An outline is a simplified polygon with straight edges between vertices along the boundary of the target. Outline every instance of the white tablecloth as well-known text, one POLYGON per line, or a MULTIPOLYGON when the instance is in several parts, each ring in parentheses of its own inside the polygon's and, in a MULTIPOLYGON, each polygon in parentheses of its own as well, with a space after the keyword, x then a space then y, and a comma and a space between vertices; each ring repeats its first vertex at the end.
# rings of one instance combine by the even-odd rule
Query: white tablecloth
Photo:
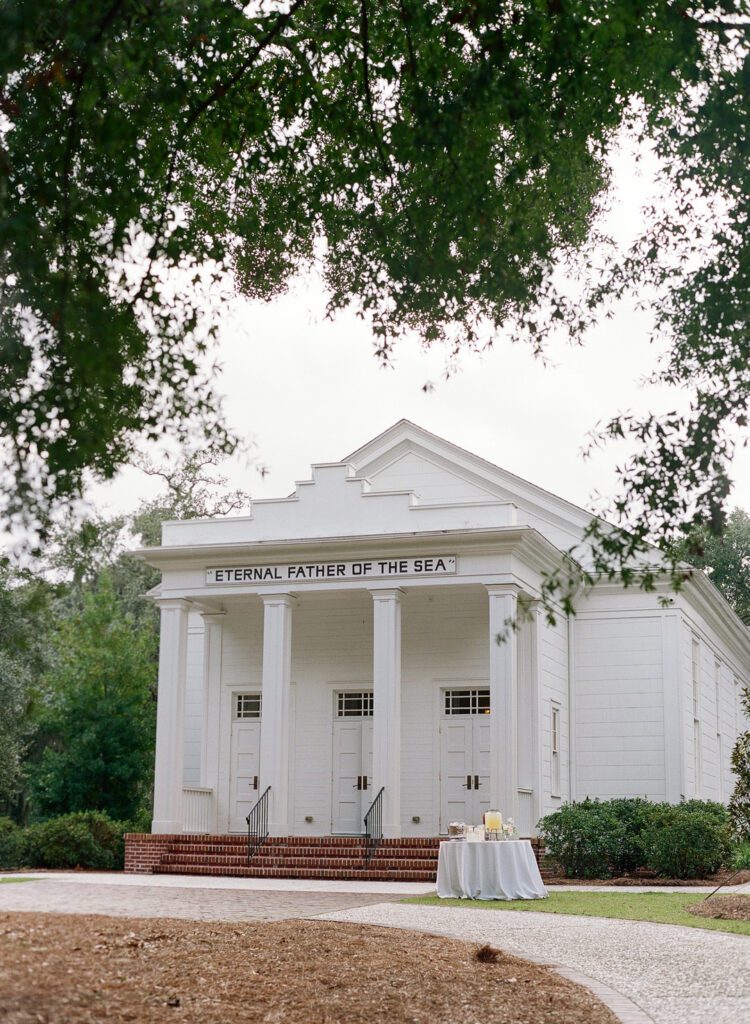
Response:
POLYGON ((440 843, 437 882, 437 893, 440 898, 505 899, 535 899, 547 896, 530 842, 526 840, 508 840, 494 842, 444 841, 440 843))

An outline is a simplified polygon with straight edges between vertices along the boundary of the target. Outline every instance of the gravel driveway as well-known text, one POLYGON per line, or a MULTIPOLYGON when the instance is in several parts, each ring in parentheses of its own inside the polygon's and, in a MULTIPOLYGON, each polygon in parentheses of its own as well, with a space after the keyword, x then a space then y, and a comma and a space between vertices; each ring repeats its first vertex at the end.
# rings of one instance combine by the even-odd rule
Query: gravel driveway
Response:
POLYGON ((489 942, 514 954, 542 957, 585 974, 625 995, 660 1024, 737 1024, 750 1020, 750 937, 673 926, 627 921, 536 913, 419 906, 393 903, 362 907, 326 915, 329 919, 416 929, 465 939, 489 942))

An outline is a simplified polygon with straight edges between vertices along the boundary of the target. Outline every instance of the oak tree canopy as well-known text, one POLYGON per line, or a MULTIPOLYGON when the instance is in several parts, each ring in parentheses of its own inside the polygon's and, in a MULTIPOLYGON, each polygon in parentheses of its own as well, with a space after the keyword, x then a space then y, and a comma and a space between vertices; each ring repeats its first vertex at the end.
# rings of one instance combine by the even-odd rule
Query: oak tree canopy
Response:
POLYGON ((210 364, 214 298, 229 286, 248 296, 273 299, 296 274, 315 264, 326 282, 330 312, 352 306, 371 323, 382 359, 406 330, 460 352, 495 334, 526 340, 538 351, 553 330, 578 339, 624 295, 645 300, 670 352, 658 374, 695 394, 690 411, 658 416, 613 418, 602 433, 633 439, 614 513, 632 528, 600 545, 603 572, 649 538, 666 542, 688 520, 722 528, 733 435, 744 427, 750 380, 748 320, 750 167, 750 9, 747 2, 689 3, 660 0, 518 0, 504 4, 487 0, 261 0, 16 0, 0 7, 0 143, 0 418, 4 465, 15 484, 4 488, 3 516, 43 525, 49 510, 78 491, 85 470, 109 478, 142 440, 203 429, 229 451, 232 444, 213 394, 210 364), (627 252, 606 245, 598 226, 611 192, 610 155, 625 131, 657 155, 665 201, 649 215, 647 230, 627 252))

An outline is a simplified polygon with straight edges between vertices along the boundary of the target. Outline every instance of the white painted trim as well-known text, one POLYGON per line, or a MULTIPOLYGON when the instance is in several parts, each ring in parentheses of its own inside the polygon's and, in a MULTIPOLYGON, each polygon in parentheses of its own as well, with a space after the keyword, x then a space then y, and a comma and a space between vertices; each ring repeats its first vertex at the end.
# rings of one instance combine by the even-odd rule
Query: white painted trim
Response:
POLYGON ((534 687, 534 711, 535 719, 534 726, 535 764, 534 787, 535 791, 534 804, 534 830, 537 823, 543 815, 544 806, 543 771, 543 754, 544 746, 542 732, 543 715, 542 714, 542 622, 543 612, 541 606, 537 604, 534 615, 534 635, 532 639, 532 656, 534 687))

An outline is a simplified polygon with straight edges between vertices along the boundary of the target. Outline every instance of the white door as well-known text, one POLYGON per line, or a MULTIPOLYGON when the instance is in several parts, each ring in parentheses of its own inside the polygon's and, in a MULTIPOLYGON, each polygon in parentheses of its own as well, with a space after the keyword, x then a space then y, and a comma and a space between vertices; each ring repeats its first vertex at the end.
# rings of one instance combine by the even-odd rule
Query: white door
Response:
POLYGON ((460 821, 469 824, 482 824, 483 815, 490 807, 489 779, 490 759, 489 691, 484 689, 452 689, 443 692, 443 713, 441 721, 441 832, 446 833, 449 822, 460 821))
POLYGON ((261 795, 259 773, 260 763, 261 696, 259 692, 233 695, 233 716, 231 740, 231 764, 229 832, 241 832, 247 829, 246 817, 261 795))
POLYGON ((372 802, 372 691, 354 691, 335 694, 333 738, 332 821, 332 833, 337 834, 361 834, 364 829, 363 817, 372 802))

